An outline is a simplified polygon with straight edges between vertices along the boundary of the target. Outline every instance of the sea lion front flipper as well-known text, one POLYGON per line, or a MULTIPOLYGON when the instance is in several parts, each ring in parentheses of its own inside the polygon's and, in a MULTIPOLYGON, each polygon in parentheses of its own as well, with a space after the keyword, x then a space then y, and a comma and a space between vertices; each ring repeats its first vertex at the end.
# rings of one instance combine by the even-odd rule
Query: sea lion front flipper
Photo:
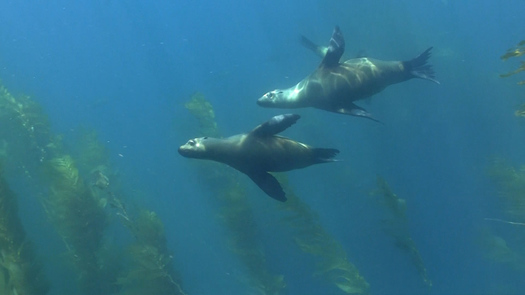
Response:
POLYGON ((333 67, 338 65, 340 59, 344 52, 345 48, 345 41, 343 36, 340 30, 339 26, 336 26, 331 37, 328 49, 320 65, 326 67, 333 67))
POLYGON ((252 130, 250 134, 263 137, 266 136, 271 136, 279 133, 283 131, 295 123, 300 117, 300 115, 294 114, 284 114, 278 115, 273 117, 265 123, 261 124, 252 130))
POLYGON ((350 107, 345 108, 341 108, 334 110, 334 112, 353 116, 362 117, 372 120, 379 123, 383 123, 382 122, 376 119, 369 113, 364 109, 352 103, 350 107))
POLYGON ((287 200, 284 192, 280 184, 275 177, 267 172, 263 171, 258 171, 256 172, 246 173, 266 194, 275 199, 279 201, 284 202, 287 200))
POLYGON ((301 35, 300 43, 305 47, 310 50, 314 52, 317 55, 322 58, 324 58, 328 50, 328 47, 320 46, 309 39, 303 35, 301 35))

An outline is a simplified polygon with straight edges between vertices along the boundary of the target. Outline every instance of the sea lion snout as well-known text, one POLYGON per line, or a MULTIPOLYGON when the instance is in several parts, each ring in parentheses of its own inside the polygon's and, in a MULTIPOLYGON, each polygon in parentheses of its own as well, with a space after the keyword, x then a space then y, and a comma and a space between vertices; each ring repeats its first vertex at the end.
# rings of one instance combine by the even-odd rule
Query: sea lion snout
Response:
POLYGON ((268 92, 262 96, 262 97, 257 100, 257 104, 262 107, 272 107, 277 103, 281 101, 281 99, 283 91, 279 90, 274 90, 269 92, 268 92))
POLYGON ((197 139, 190 139, 187 143, 179 147, 178 150, 179 154, 185 157, 194 157, 195 151, 196 153, 197 139))
POLYGON ((265 94, 257 100, 257 104, 260 106, 264 107, 269 106, 269 105, 273 100, 274 95, 273 94, 272 92, 269 92, 265 94))

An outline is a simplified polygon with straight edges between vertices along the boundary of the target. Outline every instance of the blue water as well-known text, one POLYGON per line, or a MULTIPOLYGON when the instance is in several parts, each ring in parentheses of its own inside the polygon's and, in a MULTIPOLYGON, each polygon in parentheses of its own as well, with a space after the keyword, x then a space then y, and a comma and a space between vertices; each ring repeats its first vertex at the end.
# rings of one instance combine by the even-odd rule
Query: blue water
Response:
MULTIPOLYGON (((338 147, 342 162, 289 172, 290 184, 304 202, 310 205, 327 231, 342 244, 350 260, 370 284, 371 294, 525 294, 524 273, 484 258, 477 237, 484 227, 495 226, 485 219, 505 216, 496 201, 496 189, 486 173, 491 157, 501 156, 517 166, 525 163, 524 119, 512 114, 523 101, 523 88, 515 85, 524 75, 501 79, 498 75, 518 68, 518 59, 499 60, 506 50, 524 39, 524 1, 456 1, 452 0, 400 1, 325 0, 321 1, 132 1, 104 0, 82 1, 4 1, 0 2, 0 80, 14 94, 29 94, 48 113, 54 132, 72 139, 80 126, 93 127, 111 151, 111 158, 130 190, 141 191, 147 198, 141 202, 158 213, 166 228, 169 246, 188 294, 244 294, 243 268, 229 250, 209 190, 199 185, 192 161, 179 156, 176 148, 194 136, 188 127, 196 123, 183 105, 195 91, 202 92, 214 106, 218 125, 225 136, 247 131, 283 110, 259 108, 254 101, 267 91, 292 86, 316 68, 319 58, 299 45, 298 36, 302 33, 318 43, 327 44, 334 25, 340 26, 346 39, 346 57, 363 50, 368 56, 388 60, 411 59, 429 46, 435 46, 431 60, 441 85, 415 79, 390 87, 368 101, 357 102, 385 124, 309 109, 293 110, 303 118, 283 135, 317 146, 338 147), (433 286, 429 291, 406 255, 381 230, 381 211, 370 197, 378 174, 386 179, 395 193, 407 201, 410 233, 421 254, 433 286)), ((339 291, 313 275, 316 268, 286 240, 276 204, 244 177, 246 187, 250 190, 254 212, 272 271, 285 275, 289 294, 331 294, 339 291)), ((71 288, 71 276, 65 264, 57 261, 63 246, 50 225, 41 230, 35 226, 45 218, 39 206, 29 200, 20 204, 30 238, 43 244, 38 250, 48 270, 52 286, 50 294, 67 294, 71 288)), ((525 229, 498 224, 499 235, 522 236, 517 248, 523 254, 525 229)))

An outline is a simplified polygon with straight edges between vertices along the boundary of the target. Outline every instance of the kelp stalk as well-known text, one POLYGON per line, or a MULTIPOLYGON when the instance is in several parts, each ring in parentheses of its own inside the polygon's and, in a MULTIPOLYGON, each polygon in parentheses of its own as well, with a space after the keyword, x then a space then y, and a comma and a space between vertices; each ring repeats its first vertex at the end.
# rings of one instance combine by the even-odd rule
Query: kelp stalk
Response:
POLYGON ((27 238, 22 224, 18 216, 17 196, 9 188, 7 183, 3 177, 3 168, 0 162, 0 294, 5 295, 40 295, 47 294, 49 289, 49 285, 44 275, 40 264, 35 254, 32 244, 27 238))
POLYGON ((121 202, 117 202, 113 206, 119 210, 118 214, 124 224, 134 236, 135 240, 129 248, 131 264, 127 271, 119 278, 118 283, 121 288, 119 295, 140 295, 144 294, 159 295, 186 295, 182 288, 179 276, 173 269, 173 256, 169 253, 163 225, 159 218, 154 212, 146 210, 141 210, 137 218, 134 219, 130 217, 121 202))
MULTIPOLYGON (((523 40, 518 43, 518 45, 513 48, 508 49, 506 53, 500 57, 504 62, 510 58, 519 57, 525 54, 525 40, 523 40)), ((504 78, 512 76, 519 73, 523 71, 525 71, 525 61, 520 61, 520 66, 516 69, 510 72, 504 74, 500 74, 500 77, 504 78)), ((520 81, 516 83, 519 85, 525 85, 525 80, 520 81)))
POLYGON ((68 154, 52 159, 46 162, 46 174, 49 180, 50 190, 48 198, 43 201, 48 216, 51 220, 67 246, 70 260, 79 273, 78 277, 81 291, 86 294, 109 294, 113 288, 114 278, 105 271, 112 268, 105 264, 102 253, 103 239, 108 223, 108 216, 104 209, 105 201, 95 196, 80 176, 77 168, 72 158, 68 154))
POLYGON ((525 165, 517 169, 513 167, 500 158, 493 159, 493 161, 489 170, 489 175, 496 184, 497 185, 498 193, 504 211, 508 217, 516 222, 520 222, 525 221, 525 165))
POLYGON ((393 193, 388 184, 382 177, 378 176, 377 179, 378 190, 374 193, 382 196, 382 202, 390 214, 390 217, 385 220, 385 231, 395 239, 395 244, 400 248, 409 253, 413 263, 418 271, 424 282, 427 286, 432 287, 432 282, 428 277, 426 268, 423 262, 421 255, 409 233, 408 220, 406 216, 406 201, 393 193))
POLYGON ((334 239, 330 234, 325 231, 321 225, 318 217, 307 204, 302 201, 293 191, 288 184, 287 177, 283 174, 276 175, 286 192, 288 199, 286 203, 282 203, 281 207, 289 214, 282 220, 292 228, 292 232, 295 242, 302 251, 314 256, 316 261, 317 274, 336 286, 345 293, 350 294, 368 294, 369 290, 369 285, 366 281, 360 274, 356 266, 349 261, 346 253, 341 244, 334 239))

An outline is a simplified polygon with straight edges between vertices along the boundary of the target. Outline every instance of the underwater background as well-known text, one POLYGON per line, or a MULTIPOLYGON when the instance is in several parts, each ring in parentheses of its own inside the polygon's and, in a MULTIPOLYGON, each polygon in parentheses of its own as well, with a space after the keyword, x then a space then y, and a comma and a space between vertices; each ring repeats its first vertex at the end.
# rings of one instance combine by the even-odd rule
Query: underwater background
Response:
POLYGON ((401 1, 331 0, 315 1, 123 1, 115 0, 69 1, 0 1, 0 294, 442 294, 525 294, 525 100, 524 93, 525 27, 524 1, 455 1, 451 0, 401 1), (256 106, 256 99, 272 89, 290 87, 315 70, 321 59, 299 44, 301 34, 322 45, 327 45, 335 24, 340 26, 346 41, 345 59, 362 54, 384 60, 409 60, 433 45, 430 61, 440 85, 416 78, 390 87, 369 99, 358 102, 383 123, 311 109, 267 109, 256 106), (290 200, 282 204, 268 197, 246 176, 227 166, 180 157, 176 148, 197 136, 226 136, 246 132, 275 115, 291 111, 303 117, 282 135, 314 146, 339 148, 338 162, 278 174, 290 200))

